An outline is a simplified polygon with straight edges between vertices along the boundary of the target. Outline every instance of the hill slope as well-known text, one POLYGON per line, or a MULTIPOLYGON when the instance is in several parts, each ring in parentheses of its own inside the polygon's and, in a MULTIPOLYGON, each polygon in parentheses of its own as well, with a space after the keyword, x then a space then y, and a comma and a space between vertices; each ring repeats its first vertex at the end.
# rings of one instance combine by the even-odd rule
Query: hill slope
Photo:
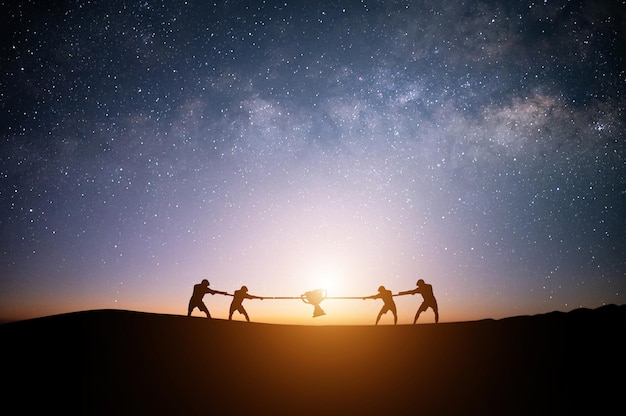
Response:
POLYGON ((92 414, 182 414, 194 412, 213 414, 309 414, 324 415, 347 414, 548 414, 589 409, 597 413, 611 408, 616 415, 626 410, 622 396, 625 361, 626 306, 610 305, 593 310, 581 309, 570 312, 471 322, 389 326, 288 326, 109 310, 81 312, 0 325, 2 346, 5 406, 29 414, 39 411, 92 414))

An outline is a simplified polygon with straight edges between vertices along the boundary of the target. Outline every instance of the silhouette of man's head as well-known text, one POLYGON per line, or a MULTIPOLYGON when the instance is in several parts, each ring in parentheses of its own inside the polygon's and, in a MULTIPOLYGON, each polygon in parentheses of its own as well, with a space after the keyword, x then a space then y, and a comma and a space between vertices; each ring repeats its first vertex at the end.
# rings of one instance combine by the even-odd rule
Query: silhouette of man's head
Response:
POLYGON ((248 289, 245 285, 241 287, 241 290, 246 293, 248 292, 248 289))
POLYGON ((379 285, 378 291, 381 292, 385 290, 386 290, 385 287, 381 285, 380 287, 379 285))
POLYGON ((418 286, 420 286, 424 284, 424 280, 423 279, 419 279, 416 284, 418 286))
POLYGON ((208 288, 209 284, 209 281, 207 279, 203 279, 202 281, 202 285, 205 286, 207 286, 208 288))

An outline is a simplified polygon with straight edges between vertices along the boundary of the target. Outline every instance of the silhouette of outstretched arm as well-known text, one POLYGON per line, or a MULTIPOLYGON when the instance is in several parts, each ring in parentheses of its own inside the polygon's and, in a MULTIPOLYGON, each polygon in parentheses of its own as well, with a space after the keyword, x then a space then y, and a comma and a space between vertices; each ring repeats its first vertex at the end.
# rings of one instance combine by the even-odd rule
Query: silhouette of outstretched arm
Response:
POLYGON ((262 300, 265 298, 263 297, 253 295, 249 295, 249 293, 246 297, 249 299, 258 299, 262 300))
POLYGON ((398 296, 405 295, 413 295, 419 292, 420 291, 416 289, 412 289, 414 290, 402 291, 397 294, 398 296))

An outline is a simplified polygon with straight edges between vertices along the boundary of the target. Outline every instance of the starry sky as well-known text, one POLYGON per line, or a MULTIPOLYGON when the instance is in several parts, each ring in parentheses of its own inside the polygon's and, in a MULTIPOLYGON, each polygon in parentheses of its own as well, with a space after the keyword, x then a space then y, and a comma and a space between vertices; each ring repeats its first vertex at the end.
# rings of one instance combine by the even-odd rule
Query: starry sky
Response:
MULTIPOLYGON (((0 319, 22 319, 75 311, 108 308, 185 315, 193 285, 206 277, 214 289, 231 292, 246 284, 253 295, 293 297, 323 287, 331 297, 372 295, 381 284, 394 292, 413 289, 419 277, 433 285, 443 322, 505 317, 626 303, 626 30, 624 1, 322 1, 95 1, 1 1, 0 87, 0 319)), ((245 300, 250 319, 257 322, 318 324, 373 324, 382 301, 326 299, 321 305, 328 315, 312 319, 313 308, 299 300, 245 300)), ((411 323, 421 296, 396 297, 400 323, 411 323)), ((231 297, 208 294, 204 299, 214 318, 227 318, 231 297)), ((418 322, 434 322, 430 309, 418 322)), ((393 323, 386 314, 380 324, 393 323)))

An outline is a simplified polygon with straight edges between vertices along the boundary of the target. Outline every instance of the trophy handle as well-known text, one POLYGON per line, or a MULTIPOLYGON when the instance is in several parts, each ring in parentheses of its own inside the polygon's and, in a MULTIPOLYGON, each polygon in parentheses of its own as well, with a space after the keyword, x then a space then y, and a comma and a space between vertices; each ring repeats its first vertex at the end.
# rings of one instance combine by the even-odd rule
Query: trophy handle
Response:
POLYGON ((305 303, 309 304, 310 302, 309 303, 306 299, 306 294, 302 294, 301 297, 302 301, 305 303))
POLYGON ((322 299, 325 299, 327 297, 327 293, 326 289, 322 289, 321 292, 323 292, 323 296, 322 299))

